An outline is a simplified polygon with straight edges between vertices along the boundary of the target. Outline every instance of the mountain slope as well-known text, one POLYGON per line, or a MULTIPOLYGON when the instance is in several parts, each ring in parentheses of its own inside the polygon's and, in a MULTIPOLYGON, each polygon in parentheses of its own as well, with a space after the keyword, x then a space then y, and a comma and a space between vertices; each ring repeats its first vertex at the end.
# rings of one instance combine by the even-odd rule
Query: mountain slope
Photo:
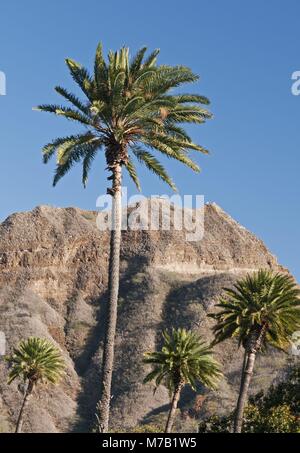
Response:
MULTIPOLYGON (((0 225, 0 329, 6 333, 8 351, 21 339, 33 335, 49 338, 61 348, 68 367, 67 376, 58 388, 39 389, 31 402, 31 410, 24 425, 26 431, 41 432, 83 431, 90 429, 99 395, 100 366, 104 324, 109 244, 109 233, 99 231, 96 225, 96 213, 72 208, 56 208, 41 206, 30 212, 14 214, 0 225)), ((131 427, 146 421, 159 421, 165 414, 168 402, 167 390, 160 388, 153 397, 153 386, 141 384, 146 371, 141 361, 143 353, 156 347, 161 340, 161 330, 173 326, 182 326, 198 330, 208 341, 212 338, 210 329, 212 321, 207 319, 206 312, 212 310, 224 286, 230 286, 238 276, 262 267, 277 270, 281 269, 276 259, 259 240, 236 222, 216 205, 205 205, 204 220, 205 232, 202 241, 192 242, 186 241, 186 231, 149 231, 124 231, 121 258, 121 276, 118 331, 116 343, 116 360, 112 406, 112 422, 115 427, 131 427)), ((180 430, 195 430, 197 416, 218 411, 225 411, 232 407, 236 398, 241 357, 232 341, 215 348, 219 359, 224 365, 227 374, 217 394, 207 394, 204 399, 189 391, 184 392, 182 403, 182 419, 176 421, 180 430)), ((6 431, 12 428, 22 397, 21 389, 16 383, 8 388, 6 363, 0 361, 0 430, 6 431)), ((283 354, 272 352, 266 357, 259 359, 254 381, 253 390, 268 386, 284 366, 286 359, 283 354)), ((144 203, 140 208, 141 218, 147 213, 148 206, 144 203)), ((156 200, 156 207, 166 207, 166 201, 156 200)))

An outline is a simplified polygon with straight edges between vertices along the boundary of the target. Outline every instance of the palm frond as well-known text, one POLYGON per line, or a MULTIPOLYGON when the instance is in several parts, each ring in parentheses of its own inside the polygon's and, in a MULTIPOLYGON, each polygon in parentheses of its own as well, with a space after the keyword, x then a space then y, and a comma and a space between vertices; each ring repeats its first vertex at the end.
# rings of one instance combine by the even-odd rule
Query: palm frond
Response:
POLYGON ((129 70, 132 77, 134 77, 138 72, 141 68, 142 62, 145 54, 147 50, 147 47, 144 47, 140 49, 133 58, 131 62, 130 61, 130 66, 129 70))
POLYGON ((25 381, 30 379, 33 383, 44 382, 49 382, 54 384, 58 382, 64 374, 65 364, 60 351, 48 340, 35 337, 31 337, 26 340, 21 341, 18 347, 14 349, 13 354, 7 358, 10 368, 8 384, 12 383, 16 378, 20 378, 25 381))
POLYGON ((137 172, 133 162, 132 161, 129 156, 127 163, 125 164, 125 168, 126 168, 131 178, 139 191, 141 190, 141 188, 138 176, 137 177, 137 172))
POLYGON ((73 94, 69 92, 65 89, 63 87, 57 86, 56 85, 55 89, 57 93, 58 93, 66 99, 78 109, 83 113, 88 116, 90 114, 88 106, 87 106, 80 101, 80 99, 73 94))
POLYGON ((85 94, 89 100, 93 100, 94 83, 87 69, 85 68, 75 61, 69 58, 68 57, 65 61, 69 69, 71 75, 73 79, 78 85, 85 94))
POLYGON ((175 185, 171 179, 168 175, 166 171, 159 161, 149 152, 136 145, 131 147, 132 151, 139 161, 145 164, 147 168, 168 184, 174 191, 178 191, 175 185))
POLYGON ((86 126, 93 126, 93 120, 86 115, 85 115, 71 108, 64 107, 59 105, 47 104, 43 105, 40 105, 35 108, 35 110, 52 113, 58 116, 63 116, 68 119, 71 120, 76 121, 86 126))
POLYGON ((144 381, 146 383, 154 380, 156 386, 163 382, 168 387, 169 391, 173 391, 179 383, 184 384, 189 384, 194 390, 196 387, 196 383, 200 382, 208 388, 215 389, 222 375, 219 364, 213 357, 211 350, 196 333, 182 329, 173 329, 171 333, 164 331, 163 333, 164 343, 160 351, 146 353, 144 356, 144 363, 152 365, 152 370, 149 372, 144 381))
POLYGON ((149 68, 155 65, 157 58, 158 55, 160 51, 160 49, 155 49, 144 61, 143 65, 144 67, 149 68))
POLYGON ((216 313, 208 315, 216 320, 216 324, 213 329, 215 334, 215 343, 223 341, 234 336, 238 338, 239 344, 246 345, 252 333, 260 329, 264 326, 265 332, 262 345, 262 349, 269 343, 280 349, 290 341, 292 334, 300 328, 300 291, 296 283, 291 276, 285 274, 275 273, 263 269, 252 274, 248 274, 244 279, 238 281, 233 288, 228 288, 224 289, 224 295, 217 306, 219 309, 216 313))
POLYGON ((89 133, 84 133, 80 134, 57 138, 43 147, 42 151, 43 155, 43 163, 47 163, 59 149, 60 150, 57 154, 61 155, 61 151, 62 147, 66 148, 72 145, 73 146, 95 139, 95 137, 91 132, 87 132, 89 133))

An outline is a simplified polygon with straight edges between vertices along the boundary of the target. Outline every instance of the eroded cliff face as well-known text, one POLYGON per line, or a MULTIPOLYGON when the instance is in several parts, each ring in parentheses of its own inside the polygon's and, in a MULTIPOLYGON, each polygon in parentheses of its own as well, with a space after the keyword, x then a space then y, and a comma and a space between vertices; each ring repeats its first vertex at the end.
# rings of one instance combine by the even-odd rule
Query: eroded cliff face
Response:
MULTIPOLYGON (((99 231, 96 225, 96 213, 72 208, 63 209, 41 206, 31 212, 14 214, 0 225, 0 329, 6 333, 8 351, 22 339, 32 335, 49 338, 60 347, 67 363, 67 375, 58 387, 40 388, 32 398, 24 427, 26 431, 41 432, 84 431, 90 429, 98 399, 104 326, 109 244, 109 233, 99 231)), ((159 421, 164 417, 168 402, 167 390, 160 388, 153 397, 153 386, 141 384, 146 371, 142 361, 143 353, 156 347, 161 342, 161 331, 172 326, 197 329, 207 340, 211 340, 211 321, 207 317, 207 312, 212 310, 224 286, 230 286, 238 277, 258 268, 280 269, 276 259, 256 237, 238 224, 216 205, 205 205, 205 233, 202 241, 190 242, 186 240, 186 231, 124 231, 121 258, 121 277, 118 326, 111 420, 115 428, 128 428, 147 421, 159 421)), ((185 391, 181 403, 182 417, 176 421, 179 430, 194 430, 198 417, 207 413, 227 411, 235 402, 238 384, 241 355, 234 342, 228 342, 216 348, 216 353, 226 372, 218 392, 205 394, 204 403, 200 392, 185 391)), ((22 397, 22 386, 17 383, 7 387, 7 366, 2 359, 0 365, 0 431, 12 430, 22 397)), ((252 390, 268 386, 284 366, 286 357, 272 351, 268 356, 259 359, 252 390)), ((157 204, 166 203, 158 199, 157 204)))

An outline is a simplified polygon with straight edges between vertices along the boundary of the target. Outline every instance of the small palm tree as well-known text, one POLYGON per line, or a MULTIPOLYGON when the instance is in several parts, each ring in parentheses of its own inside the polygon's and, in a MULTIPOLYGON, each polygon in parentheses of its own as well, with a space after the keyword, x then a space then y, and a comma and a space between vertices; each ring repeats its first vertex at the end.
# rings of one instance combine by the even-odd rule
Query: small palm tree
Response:
POLYGON ((156 65, 156 59, 159 52, 157 49, 145 58, 147 48, 142 48, 131 60, 129 56, 129 48, 124 48, 116 52, 109 52, 107 62, 103 56, 102 47, 100 43, 96 52, 93 75, 89 75, 89 71, 73 60, 67 58, 66 62, 72 77, 82 91, 85 98, 83 101, 61 86, 55 89, 71 106, 51 105, 40 105, 37 109, 45 112, 49 112, 76 122, 85 129, 78 134, 57 138, 43 148, 43 154, 45 164, 56 152, 57 164, 53 184, 55 185, 77 163, 81 161, 83 170, 82 181, 86 185, 90 168, 98 152, 104 153, 111 186, 106 190, 112 197, 112 227, 110 244, 108 313, 104 346, 102 372, 102 383, 99 419, 101 432, 107 432, 108 428, 111 396, 111 386, 114 356, 114 347, 117 317, 117 306, 119 287, 119 268, 121 236, 121 197, 122 173, 125 168, 139 190, 140 185, 135 166, 134 160, 144 165, 175 190, 175 185, 160 162, 153 153, 157 152, 162 155, 175 160, 198 172, 200 167, 191 160, 188 154, 191 150, 208 153, 202 146, 195 144, 182 126, 185 122, 200 124, 212 116, 202 105, 210 104, 206 97, 195 94, 178 94, 169 91, 186 83, 198 81, 198 77, 188 67, 180 66, 156 65))
POLYGON ((15 433, 21 432, 23 421, 24 411, 34 388, 39 382, 57 384, 63 374, 65 366, 59 350, 48 340, 34 337, 21 341, 17 348, 15 348, 12 355, 7 358, 11 368, 8 383, 11 384, 15 379, 20 378, 26 383, 26 388, 22 404, 17 421, 15 433))
POLYGON ((165 432, 170 433, 174 423, 175 415, 181 391, 185 385, 190 385, 194 391, 198 381, 210 389, 215 389, 219 379, 222 375, 219 365, 212 356, 212 352, 209 347, 205 345, 201 339, 196 333, 179 328, 181 329, 173 329, 171 334, 163 332, 164 343, 161 351, 148 353, 145 354, 144 363, 153 365, 153 369, 145 378, 144 383, 154 380, 157 388, 162 382, 167 387, 172 397, 171 406, 168 417, 165 432))
POLYGON ((240 345, 245 349, 242 371, 240 390, 235 415, 234 432, 238 433, 242 432, 243 415, 255 362, 256 355, 269 344, 280 349, 284 349, 290 345, 292 334, 300 328, 300 292, 299 288, 291 276, 264 270, 259 271, 247 276, 235 284, 233 289, 225 289, 225 295, 217 306, 221 309, 218 313, 208 315, 217 321, 214 330, 216 336, 214 344, 236 336, 240 345))

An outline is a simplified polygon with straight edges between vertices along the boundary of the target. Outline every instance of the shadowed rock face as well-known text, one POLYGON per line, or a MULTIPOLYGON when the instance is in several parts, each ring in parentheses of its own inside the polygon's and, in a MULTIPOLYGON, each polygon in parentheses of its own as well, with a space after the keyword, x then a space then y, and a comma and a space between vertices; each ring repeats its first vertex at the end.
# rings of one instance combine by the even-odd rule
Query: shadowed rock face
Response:
MULTIPOLYGON (((109 242, 109 232, 99 232, 96 226, 96 213, 72 208, 63 209, 41 206, 31 212, 14 214, 0 225, 0 329, 6 333, 8 351, 22 339, 32 335, 49 338, 60 347, 67 363, 67 376, 58 387, 40 387, 32 398, 24 427, 26 431, 41 432, 84 431, 90 429, 98 398, 104 328, 109 242)), ((211 341, 211 322, 205 314, 212 310, 224 286, 228 286, 245 273, 262 267, 277 270, 281 268, 262 242, 238 224, 216 205, 205 205, 205 232, 203 240, 196 242, 187 242, 186 231, 124 231, 121 258, 121 277, 118 327, 111 421, 115 428, 127 428, 146 421, 158 421, 164 417, 168 402, 168 393, 162 386, 153 397, 153 386, 141 384, 147 370, 141 362, 143 352, 153 349, 161 342, 161 329, 181 326, 198 330, 207 341, 211 341)), ((224 412, 234 405, 242 357, 234 342, 228 342, 216 348, 218 358, 224 365, 226 375, 217 394, 207 393, 199 409, 199 394, 186 390, 181 401, 182 419, 177 420, 178 430, 194 430, 198 416, 214 412, 224 412)), ((9 387, 5 384, 7 377, 7 365, 0 361, 0 432, 11 430, 22 398, 22 389, 17 382, 9 387)), ((285 356, 272 351, 268 357, 259 358, 253 385, 254 390, 268 386, 285 364, 285 356)), ((146 212, 148 206, 142 206, 141 216, 146 212)), ((165 206, 165 201, 157 200, 156 204, 165 206)))

